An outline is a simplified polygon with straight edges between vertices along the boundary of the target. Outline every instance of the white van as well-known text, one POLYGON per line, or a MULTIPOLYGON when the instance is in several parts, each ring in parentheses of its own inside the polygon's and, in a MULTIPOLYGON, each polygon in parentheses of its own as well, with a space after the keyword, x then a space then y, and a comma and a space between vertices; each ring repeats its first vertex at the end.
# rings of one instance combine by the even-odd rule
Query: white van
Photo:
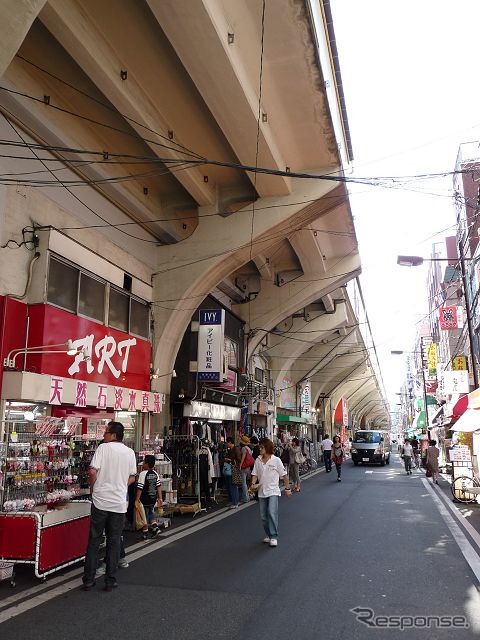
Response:
POLYGON ((378 463, 382 466, 389 464, 391 451, 389 433, 385 431, 375 430, 359 430, 355 432, 352 442, 351 455, 354 465, 372 463, 378 463))

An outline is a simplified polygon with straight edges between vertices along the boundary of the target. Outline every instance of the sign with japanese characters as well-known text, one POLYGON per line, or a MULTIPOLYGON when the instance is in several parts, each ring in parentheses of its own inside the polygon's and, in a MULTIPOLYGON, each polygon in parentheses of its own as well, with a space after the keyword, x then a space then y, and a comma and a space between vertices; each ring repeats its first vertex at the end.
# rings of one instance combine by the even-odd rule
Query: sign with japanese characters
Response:
POLYGON ((302 391, 301 398, 301 403, 302 411, 301 415, 304 417, 310 418, 311 410, 311 388, 310 381, 307 381, 304 386, 302 391))
POLYGON ((427 359, 428 375, 429 378, 435 377, 437 372, 437 364, 438 360, 437 355, 437 345, 432 342, 426 346, 427 359))
POLYGON ((466 356, 457 356, 453 358, 452 359, 452 369, 456 371, 465 370, 467 369, 467 361, 466 356))
POLYGON ((458 371, 446 370, 442 372, 439 384, 439 388, 443 394, 450 395, 461 393, 469 393, 469 388, 468 371, 458 371))
POLYGON ((463 322, 463 307, 455 306, 448 306, 439 308, 439 321, 441 330, 445 330, 462 329, 464 325, 463 322))
POLYGON ((225 310, 216 309, 214 310, 200 310, 199 315, 199 319, 197 367, 197 372, 198 380, 213 382, 223 382, 224 357, 224 334, 225 310))
POLYGON ((137 389, 123 388, 107 385, 57 376, 49 376, 28 372, 23 372, 20 377, 12 378, 13 388, 16 392, 16 397, 23 395, 36 402, 45 402, 51 405, 59 405, 68 404, 78 407, 95 407, 99 409, 113 409, 117 411, 137 411, 155 413, 161 413, 165 400, 164 393, 145 391, 137 389), (15 384, 19 385, 18 389, 15 384))
POLYGON ((449 450, 450 461, 461 462, 471 462, 471 453, 469 447, 466 445, 456 445, 455 447, 449 450))

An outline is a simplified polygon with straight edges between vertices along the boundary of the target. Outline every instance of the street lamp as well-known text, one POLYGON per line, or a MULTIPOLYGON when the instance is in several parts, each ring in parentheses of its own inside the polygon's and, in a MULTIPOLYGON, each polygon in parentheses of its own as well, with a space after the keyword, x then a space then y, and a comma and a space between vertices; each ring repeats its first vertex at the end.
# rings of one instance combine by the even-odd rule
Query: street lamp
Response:
MULTIPOLYGON (((458 243, 459 255, 459 260, 465 304, 470 353, 474 386, 476 390, 479 386, 479 382, 477 370, 475 363, 474 336, 473 327, 470 311, 470 306, 468 298, 468 290, 465 267, 465 259, 461 242, 458 243)), ((405 256, 399 255, 397 258, 397 264, 401 266, 418 266, 422 265, 424 261, 433 262, 445 261, 450 262, 454 262, 454 260, 447 258, 425 258, 418 256, 405 256)))
MULTIPOLYGON (((426 385, 425 374, 423 366, 423 361, 422 363, 421 370, 422 374, 423 390, 424 410, 425 414, 425 425, 427 430, 429 430, 429 420, 428 411, 427 398, 426 385)), ((417 354, 419 352, 407 352, 400 350, 392 350, 391 353, 393 355, 401 355, 406 353, 417 354)))
MULTIPOLYGON (((53 354, 58 353, 65 353, 70 356, 76 355, 80 352, 78 348, 74 346, 73 341, 70 339, 64 343, 44 345, 29 347, 14 349, 12 349, 4 360, 4 367, 9 368, 15 368, 15 362, 17 357, 22 354, 27 355, 53 354), (53 349, 53 347, 61 347, 64 349, 53 349)), ((85 348, 81 352, 86 360, 90 358, 85 348)))

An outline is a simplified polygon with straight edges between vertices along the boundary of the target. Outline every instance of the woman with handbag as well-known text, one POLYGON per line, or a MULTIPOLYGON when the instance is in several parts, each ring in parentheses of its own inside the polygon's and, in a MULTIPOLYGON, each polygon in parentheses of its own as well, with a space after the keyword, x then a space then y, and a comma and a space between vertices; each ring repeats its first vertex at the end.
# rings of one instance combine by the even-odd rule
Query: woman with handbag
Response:
POLYGON ((229 509, 237 509, 239 505, 239 484, 241 485, 241 477, 238 484, 238 473, 240 470, 240 461, 241 457, 239 449, 235 444, 233 438, 229 437, 226 441, 227 449, 223 466, 223 473, 229 497, 229 509))
POLYGON ((341 483, 341 473, 342 465, 344 461, 344 450, 341 441, 340 436, 336 435, 333 439, 332 452, 332 459, 335 465, 337 473, 337 481, 341 483))
POLYGON ((250 438, 244 434, 240 440, 240 450, 241 452, 240 469, 242 473, 242 484, 241 486, 242 494, 240 502, 246 503, 249 502, 250 498, 248 490, 248 479, 255 461, 253 458, 252 451, 248 445, 250 444, 250 438))
POLYGON ((289 452, 289 461, 288 470, 290 482, 293 483, 293 491, 300 492, 301 488, 299 469, 303 455, 299 444, 299 440, 295 437, 286 445, 289 452))

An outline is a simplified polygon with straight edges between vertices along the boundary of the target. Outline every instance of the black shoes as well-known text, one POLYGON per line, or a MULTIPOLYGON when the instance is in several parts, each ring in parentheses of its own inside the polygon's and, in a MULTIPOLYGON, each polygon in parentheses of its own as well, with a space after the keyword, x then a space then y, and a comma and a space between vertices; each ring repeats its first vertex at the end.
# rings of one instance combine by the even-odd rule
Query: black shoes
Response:
POLYGON ((94 582, 90 583, 83 583, 82 587, 80 588, 84 591, 89 591, 96 586, 96 583, 94 582))

